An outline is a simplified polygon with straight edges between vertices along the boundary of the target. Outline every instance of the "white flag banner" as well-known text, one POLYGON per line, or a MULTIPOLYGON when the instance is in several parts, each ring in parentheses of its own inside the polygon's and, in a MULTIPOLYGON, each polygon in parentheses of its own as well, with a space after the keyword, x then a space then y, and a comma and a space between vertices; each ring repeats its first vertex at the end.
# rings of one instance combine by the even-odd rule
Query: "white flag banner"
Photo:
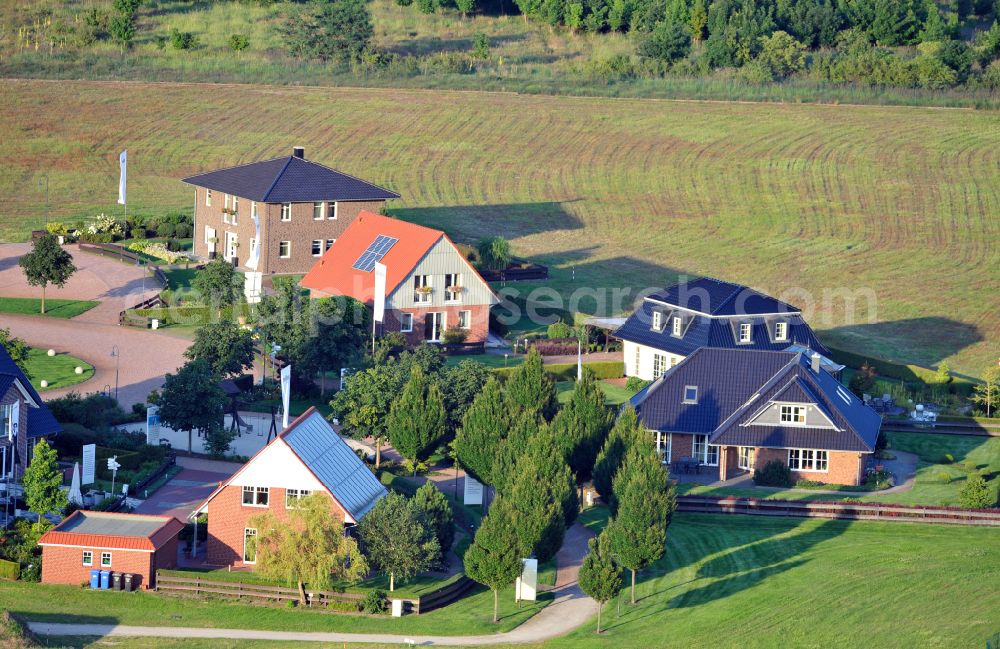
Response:
POLYGON ((95 483, 96 455, 96 444, 83 445, 82 452, 82 484, 86 485, 95 483))
POLYGON ((246 263, 247 268, 256 271, 258 267, 260 256, 260 222, 259 215, 255 214, 252 218, 255 226, 255 236, 251 241, 249 258, 246 263))
POLYGON ((127 150, 123 150, 119 155, 120 169, 120 178, 119 189, 118 204, 126 205, 126 178, 127 156, 127 150))
POLYGON ((283 411, 282 418, 282 430, 288 427, 289 423, 290 389, 291 372, 290 365, 286 365, 280 372, 280 379, 282 402, 283 411))
POLYGON ((380 263, 376 263, 374 270, 375 285, 374 290, 374 321, 379 323, 383 322, 385 302, 386 278, 387 267, 380 263))

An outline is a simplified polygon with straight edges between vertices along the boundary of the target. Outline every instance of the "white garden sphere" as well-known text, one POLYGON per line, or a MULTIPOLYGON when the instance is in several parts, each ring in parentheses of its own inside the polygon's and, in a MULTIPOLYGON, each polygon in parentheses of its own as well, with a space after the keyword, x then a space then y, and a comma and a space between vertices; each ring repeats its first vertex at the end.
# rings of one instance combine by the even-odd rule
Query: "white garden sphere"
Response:
POLYGON ((75 371, 76 374, 79 375, 83 374, 84 369, 80 366, 76 366, 74 371, 75 371))
POLYGON ((47 388, 48 386, 48 381, 46 380, 41 380, 40 385, 43 388, 47 388))
POLYGON ((54 349, 50 349, 47 351, 47 355, 50 357, 52 357, 56 355, 56 351, 54 349))

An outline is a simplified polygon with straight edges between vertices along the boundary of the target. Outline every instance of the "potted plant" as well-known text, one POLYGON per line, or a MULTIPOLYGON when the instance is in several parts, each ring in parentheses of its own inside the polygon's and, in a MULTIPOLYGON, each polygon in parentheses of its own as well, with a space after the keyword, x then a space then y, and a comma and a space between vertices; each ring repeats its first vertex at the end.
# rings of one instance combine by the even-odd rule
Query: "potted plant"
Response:
POLYGON ((445 288, 451 297, 456 297, 462 292, 463 288, 459 285, 452 285, 445 288))
POLYGON ((416 292, 422 294, 426 295, 431 293, 433 289, 431 285, 425 285, 415 288, 416 292))
POLYGON ((213 237, 208 238, 208 242, 211 246, 208 252, 208 256, 210 260, 214 260, 217 254, 215 248, 219 241, 218 237, 213 237))

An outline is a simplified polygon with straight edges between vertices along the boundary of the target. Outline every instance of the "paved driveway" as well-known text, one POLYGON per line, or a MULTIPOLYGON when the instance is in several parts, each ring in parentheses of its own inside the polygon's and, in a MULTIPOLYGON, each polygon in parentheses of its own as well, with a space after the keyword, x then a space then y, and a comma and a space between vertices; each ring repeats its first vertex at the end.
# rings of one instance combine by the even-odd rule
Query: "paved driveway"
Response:
MULTIPOLYGON (((152 294, 159 288, 151 279, 143 280, 143 272, 138 268, 112 259, 78 251, 74 246, 68 246, 78 270, 62 289, 54 288, 47 289, 47 297, 101 301, 100 305, 72 320, 35 316, 0 315, 0 326, 10 328, 15 336, 22 338, 31 346, 65 351, 95 366, 95 376, 86 382, 73 387, 46 391, 44 397, 59 397, 70 391, 92 392, 115 387, 116 359, 110 356, 114 344, 121 352, 118 367, 119 402, 127 409, 134 403, 143 402, 150 391, 162 386, 164 373, 175 371, 184 361, 182 354, 191 342, 166 333, 118 327, 118 313, 152 294)), ((10 297, 39 297, 40 292, 26 283, 18 263, 19 257, 30 249, 28 244, 1 244, 0 249, 0 295, 10 297)))

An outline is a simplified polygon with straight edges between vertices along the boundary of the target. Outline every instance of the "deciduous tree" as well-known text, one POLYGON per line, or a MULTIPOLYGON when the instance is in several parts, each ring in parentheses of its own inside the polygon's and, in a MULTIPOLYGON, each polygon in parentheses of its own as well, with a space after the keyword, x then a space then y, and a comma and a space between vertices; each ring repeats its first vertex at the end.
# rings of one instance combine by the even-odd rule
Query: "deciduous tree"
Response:
POLYGON ((21 339, 13 336, 9 328, 0 328, 0 344, 7 352, 13 361, 24 374, 30 379, 31 377, 28 371, 27 363, 30 347, 21 339))
POLYGON ((389 590, 393 592, 396 579, 404 581, 421 572, 435 566, 441 554, 441 548, 432 527, 424 518, 414 502, 395 492, 391 492, 384 497, 367 513, 358 526, 364 552, 373 567, 389 576, 389 590))
POLYGON ((19 262, 28 283, 33 286, 40 286, 42 290, 41 305, 41 313, 45 314, 45 298, 47 285, 52 284, 58 287, 62 288, 76 270, 71 255, 60 247, 57 237, 52 234, 46 234, 34 240, 32 250, 20 258, 19 262))
POLYGON ((357 581, 368 573, 367 562, 353 538, 344 534, 342 521, 333 514, 329 498, 318 493, 296 500, 296 506, 287 511, 287 520, 279 520, 269 512, 250 518, 246 526, 257 530, 256 540, 248 547, 248 551, 256 553, 256 571, 264 576, 296 583, 299 591, 300 604, 305 605, 307 601, 304 585, 308 583, 314 589, 329 589, 335 581, 357 581))
POLYGON ((621 588, 622 584, 621 568, 615 561, 609 549, 609 544, 606 534, 601 535, 589 541, 589 552, 582 562, 578 578, 581 589, 598 603, 597 634, 601 634, 601 614, 604 604, 614 598, 621 588))
POLYGON ((230 319, 204 325, 196 331, 194 342, 184 353, 185 357, 192 360, 203 359, 208 363, 214 373, 220 377, 235 375, 253 367, 254 353, 254 341, 252 332, 241 327, 230 319))
POLYGON ((486 384, 492 375, 491 371, 483 364, 470 359, 464 359, 455 366, 442 368, 439 381, 445 400, 445 406, 448 416, 448 433, 454 435, 460 427, 466 411, 486 384))
POLYGON ((23 473, 22 480, 25 501, 29 510, 39 516, 39 523, 45 514, 62 511, 67 504, 67 495, 61 488, 63 477, 58 465, 56 451, 48 445, 47 441, 43 438, 35 445, 33 455, 30 463, 23 473))
POLYGON ((293 56, 306 59, 355 61, 368 46, 374 33, 370 14, 363 0, 331 0, 322 2, 314 0, 290 14, 281 28, 287 47, 293 56))
POLYGON ((987 417, 991 417, 995 413, 1000 402, 1000 367, 996 366, 990 366, 983 374, 983 382, 973 386, 973 394, 970 398, 973 402, 984 407, 985 411, 987 417))
POLYGON ((234 305, 241 299, 243 288, 243 280, 232 264, 224 260, 218 259, 209 262, 205 267, 197 272, 191 283, 193 289, 198 292, 203 300, 211 304, 213 308, 220 312, 223 308, 234 305))
POLYGON ((432 481, 426 481, 414 494, 413 503, 430 526, 439 543, 441 559, 444 560, 453 543, 455 534, 454 512, 447 498, 436 486, 432 481))
POLYGON ((357 367, 362 364, 367 345, 371 325, 369 311, 358 301, 347 297, 312 299, 308 304, 308 328, 292 363, 303 375, 310 376, 320 373, 324 375, 322 382, 325 390, 325 372, 346 367, 357 367))
POLYGON ((204 435, 207 450, 214 455, 223 455, 228 449, 233 436, 224 429, 223 422, 226 397, 214 372, 205 359, 189 361, 174 374, 167 374, 158 400, 160 417, 163 424, 176 430, 186 430, 188 434, 188 452, 192 452, 192 432, 197 429, 204 435))

